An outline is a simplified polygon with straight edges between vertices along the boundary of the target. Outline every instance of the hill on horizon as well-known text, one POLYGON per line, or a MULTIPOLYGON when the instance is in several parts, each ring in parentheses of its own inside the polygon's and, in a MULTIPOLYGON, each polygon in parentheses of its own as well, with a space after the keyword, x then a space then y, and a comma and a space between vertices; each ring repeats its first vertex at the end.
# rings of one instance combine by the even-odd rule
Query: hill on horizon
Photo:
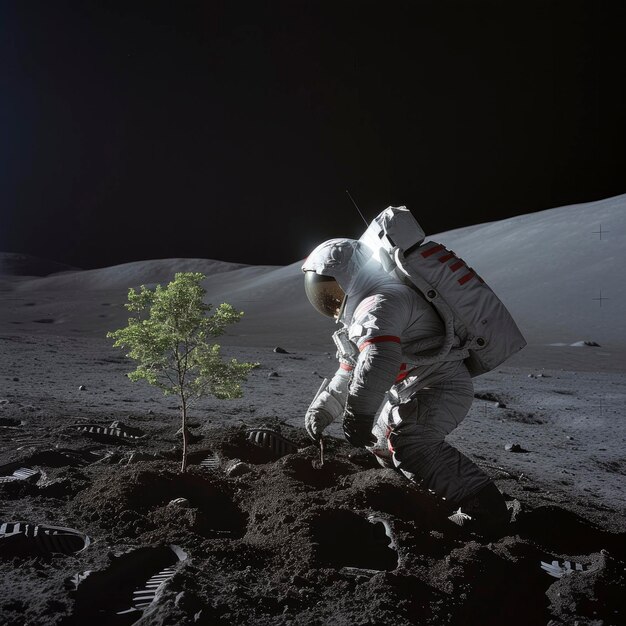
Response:
POLYGON ((47 276, 54 273, 69 271, 79 271, 80 268, 63 263, 42 258, 28 254, 9 252, 0 252, 0 275, 21 276, 47 276))
MULTIPOLYGON (((626 261, 626 198, 626 194, 604 200, 556 208, 435 234, 426 238, 441 242, 474 268, 507 306, 530 343, 570 343, 589 338, 603 344, 626 346, 626 281, 621 273, 626 261)), ((206 259, 161 259, 134 262, 93 270, 69 270, 43 277, 20 277, 12 283, 11 276, 3 276, 5 287, 33 298, 36 292, 60 292, 77 294, 81 292, 114 291, 119 302, 124 302, 128 287, 168 282, 179 271, 198 271, 208 275, 205 284, 209 303, 229 302, 247 314, 236 330, 243 338, 260 335, 332 333, 334 325, 317 314, 308 303, 302 286, 301 261, 285 266, 253 266, 206 259)))

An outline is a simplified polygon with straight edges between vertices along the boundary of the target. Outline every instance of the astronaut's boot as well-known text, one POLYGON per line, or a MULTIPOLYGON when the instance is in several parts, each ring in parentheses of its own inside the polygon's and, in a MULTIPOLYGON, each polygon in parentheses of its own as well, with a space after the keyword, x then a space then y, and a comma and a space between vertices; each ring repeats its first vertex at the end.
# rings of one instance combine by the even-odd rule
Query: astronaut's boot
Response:
POLYGON ((448 519, 454 523, 487 538, 496 538, 504 535, 510 520, 510 515, 503 496, 492 481, 484 487, 475 495, 459 503, 459 508, 448 519))

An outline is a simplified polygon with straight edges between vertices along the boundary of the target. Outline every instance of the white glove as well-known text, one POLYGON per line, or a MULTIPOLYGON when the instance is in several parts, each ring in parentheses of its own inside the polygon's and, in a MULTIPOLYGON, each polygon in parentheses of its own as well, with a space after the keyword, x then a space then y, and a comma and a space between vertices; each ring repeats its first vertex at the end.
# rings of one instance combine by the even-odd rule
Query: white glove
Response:
POLYGON ((315 399, 309 407, 305 415, 305 427, 310 437, 316 441, 320 438, 323 432, 334 420, 342 415, 344 407, 332 394, 324 389, 315 399))
POLYGON ((322 408, 315 408, 308 410, 305 416, 305 427, 310 437, 315 441, 319 440, 324 430, 332 423, 334 419, 332 415, 322 408))

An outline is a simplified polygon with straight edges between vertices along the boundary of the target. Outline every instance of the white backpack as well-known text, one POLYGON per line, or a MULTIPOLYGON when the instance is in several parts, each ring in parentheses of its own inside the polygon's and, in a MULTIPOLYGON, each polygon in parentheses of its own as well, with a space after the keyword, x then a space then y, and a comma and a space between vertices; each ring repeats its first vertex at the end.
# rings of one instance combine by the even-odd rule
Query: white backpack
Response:
POLYGON ((444 246, 433 241, 424 242, 425 234, 411 213, 404 207, 388 207, 374 219, 360 240, 373 251, 373 255, 386 270, 420 291, 435 308, 443 320, 446 331, 445 340, 438 353, 427 357, 417 358, 416 362, 432 363, 445 357, 453 346, 456 336, 461 340, 461 347, 470 350, 465 362, 472 377, 476 377, 495 368, 526 345, 526 341, 505 306, 477 273, 462 260, 444 246))

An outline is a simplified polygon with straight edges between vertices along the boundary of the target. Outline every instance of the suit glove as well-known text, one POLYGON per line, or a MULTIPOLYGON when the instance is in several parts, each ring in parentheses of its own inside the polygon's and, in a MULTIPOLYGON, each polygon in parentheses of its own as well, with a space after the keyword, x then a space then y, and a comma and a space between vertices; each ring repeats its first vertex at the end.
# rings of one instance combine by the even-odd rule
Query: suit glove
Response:
POLYGON ((323 432, 334 420, 333 416, 326 410, 320 407, 309 408, 305 416, 305 428, 310 437, 315 441, 319 440, 323 432))
POLYGON ((330 392, 324 388, 316 397, 309 407, 305 415, 305 427, 309 435, 314 441, 318 441, 326 427, 331 424, 334 420, 342 415, 344 408, 343 404, 330 392))

